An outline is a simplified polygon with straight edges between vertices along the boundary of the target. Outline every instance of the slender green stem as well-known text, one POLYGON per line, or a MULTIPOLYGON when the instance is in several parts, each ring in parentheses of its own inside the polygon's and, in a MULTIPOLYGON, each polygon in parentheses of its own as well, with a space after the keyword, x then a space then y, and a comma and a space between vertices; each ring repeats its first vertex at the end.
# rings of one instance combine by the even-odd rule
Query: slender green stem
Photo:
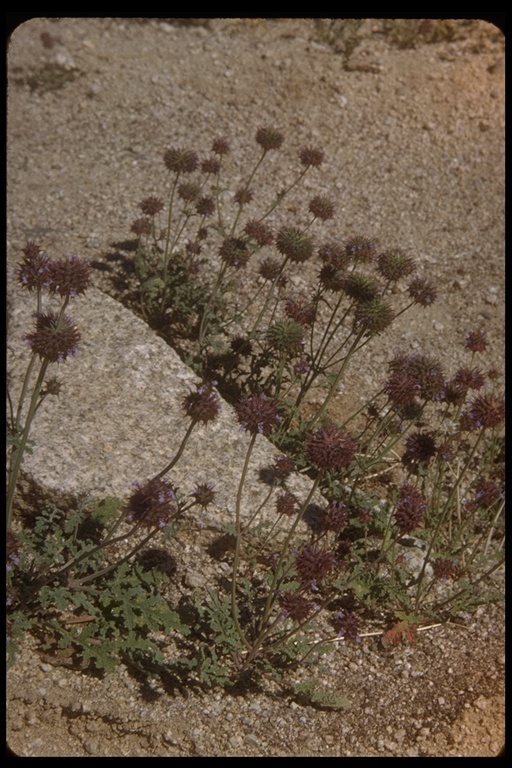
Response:
POLYGON ((250 649, 251 646, 244 633, 240 625, 238 608, 236 596, 238 568, 239 568, 243 529, 241 519, 241 507, 242 497, 249 466, 250 458, 256 441, 257 433, 253 433, 248 446, 237 492, 235 515, 235 521, 236 539, 233 566, 231 595, 232 617, 236 627, 240 639, 246 648, 250 649))
POLYGON ((164 467, 165 468, 151 479, 156 480, 161 478, 169 472, 177 463, 181 457, 186 444, 197 422, 196 420, 192 420, 189 425, 180 445, 175 455, 171 461, 164 467))

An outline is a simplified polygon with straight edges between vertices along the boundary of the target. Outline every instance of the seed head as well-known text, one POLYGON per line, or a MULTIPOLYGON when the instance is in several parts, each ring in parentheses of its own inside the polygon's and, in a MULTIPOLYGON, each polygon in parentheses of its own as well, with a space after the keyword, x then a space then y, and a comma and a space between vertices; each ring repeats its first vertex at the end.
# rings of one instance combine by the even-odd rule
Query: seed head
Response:
POLYGON ((412 258, 399 249, 393 249, 380 254, 377 258, 377 268, 381 275, 388 281, 395 282, 413 273, 415 269, 415 265, 412 258))
POLYGON ((290 618, 295 621, 300 622, 304 621, 312 612, 315 608, 315 604, 299 593, 291 591, 287 591, 280 594, 278 598, 278 601, 282 609, 285 618, 290 618))
POLYGON ((306 453, 309 461, 321 471, 337 471, 349 465, 353 460, 357 451, 357 444, 355 438, 347 431, 332 424, 329 424, 325 427, 313 430, 308 433, 306 443, 306 453))
POLYGON ((348 611, 339 611, 333 620, 334 628, 339 637, 343 637, 348 640, 355 643, 360 642, 360 620, 354 612, 348 611))
POLYGON ((210 381, 203 381, 197 386, 195 391, 188 394, 184 399, 182 405, 187 415, 195 422, 201 421, 204 424, 214 420, 220 412, 221 408, 219 396, 213 388, 213 383, 210 381))
POLYGON ((288 491, 285 491, 276 498, 276 510, 279 515, 293 516, 297 512, 298 506, 298 499, 294 494, 288 491))
POLYGON ((402 534, 407 534, 412 532, 423 523, 427 505, 423 496, 409 481, 402 485, 397 503, 395 507, 395 521, 397 526, 402 534))
POLYGON ((230 342, 230 348, 233 354, 243 357, 251 357, 253 350, 253 346, 251 340, 245 337, 241 336, 235 336, 230 342))
POLYGON ((433 573, 435 578, 444 581, 451 579, 457 579, 460 574, 460 569, 457 561, 444 558, 439 558, 432 561, 432 565, 433 573))
POLYGON ((434 432, 426 432, 416 431, 407 436, 405 440, 405 445, 406 449, 402 457, 402 462, 407 468, 411 470, 419 464, 425 466, 429 463, 432 458, 437 454, 437 449, 434 432))
POLYGON ((164 204, 162 200, 155 196, 150 196, 140 201, 139 206, 144 215, 152 217, 159 213, 164 208, 164 204))
POLYGON ((345 277, 343 288, 346 294, 351 298, 358 302, 368 302, 378 297, 381 292, 381 290, 375 280, 371 277, 361 273, 354 272, 345 277))
POLYGON ((435 400, 439 398, 444 391, 446 384, 442 367, 436 358, 427 356, 420 353, 412 353, 408 355, 398 353, 391 362, 389 366, 392 372, 399 371, 409 374, 418 386, 418 394, 426 400, 435 400))
POLYGON ((394 370, 388 378, 384 386, 384 390, 394 407, 400 408, 414 401, 419 390, 419 385, 414 377, 407 370, 394 370))
POLYGON ((467 410, 461 416, 461 427, 470 431, 474 431, 480 429, 493 428, 498 426, 505 420, 505 402, 503 397, 496 397, 491 394, 477 395, 471 402, 467 410))
POLYGON ((348 518, 347 505, 340 501, 331 501, 325 510, 323 521, 323 526, 325 530, 340 533, 347 524, 348 518))
POLYGON ((394 313, 392 308, 384 298, 378 296, 368 301, 357 305, 354 316, 354 323, 355 327, 364 329, 365 333, 369 335, 377 335, 383 332, 392 322, 394 318, 394 313))
POLYGON ((277 250, 282 254, 286 256, 293 262, 301 263, 309 259, 313 253, 313 244, 308 235, 296 228, 282 227, 277 235, 276 244, 277 250))
POLYGON ((310 200, 308 208, 311 213, 317 218, 324 220, 332 219, 334 215, 334 204, 327 198, 323 196, 315 196, 310 200))
POLYGON ((220 161, 215 158, 208 158, 201 162, 201 170, 205 173, 214 175, 219 173, 221 166, 220 161))
POLYGON ((284 140, 284 135, 279 131, 269 127, 261 127, 257 130, 256 137, 256 141, 265 151, 276 150, 280 148, 284 140))
POLYGON ((200 184, 196 182, 184 182, 179 184, 177 189, 177 193, 180 198, 186 201, 190 201, 195 200, 199 196, 201 189, 200 184))
POLYGON ((41 249, 34 241, 28 241, 23 249, 24 257, 21 263, 16 270, 15 274, 19 283, 29 291, 36 290, 40 290, 46 284, 48 277, 48 266, 50 262, 50 257, 45 253, 41 249))
POLYGON ((71 254, 68 258, 60 260, 51 260, 48 265, 47 272, 47 280, 46 284, 50 292, 65 297, 74 297, 84 293, 91 283, 91 268, 88 260, 71 254))
POLYGON ((259 267, 259 274, 266 280, 270 281, 274 281, 278 276, 281 270, 281 265, 279 261, 271 257, 267 257, 260 262, 259 267))
POLYGON ((488 343, 486 334, 482 331, 477 330, 475 331, 469 331, 466 337, 465 343, 465 347, 474 353, 478 352, 482 352, 486 350, 488 343))
POLYGON ((351 260, 351 256, 343 245, 333 242, 329 242, 321 245, 318 249, 318 254, 321 260, 326 264, 333 265, 336 269, 343 270, 348 266, 351 260))
POLYGON ((376 257, 378 244, 376 240, 371 239, 359 236, 355 236, 348 239, 345 243, 345 249, 347 256, 351 258, 356 263, 362 262, 366 263, 370 263, 374 261, 376 257))
POLYGON ((289 457, 283 454, 281 454, 276 457, 274 464, 274 468, 275 476, 280 480, 285 480, 290 474, 294 469, 294 461, 289 457))
POLYGON ((268 329, 266 336, 269 346, 280 354, 285 356, 291 358, 300 354, 302 350, 303 334, 303 326, 294 320, 290 319, 277 322, 268 329))
POLYGON ((247 396, 243 396, 235 406, 235 408, 239 422, 246 430, 253 434, 262 434, 268 437, 277 427, 281 418, 276 404, 263 393, 247 396))
POLYGON ((25 337, 28 344, 34 353, 38 354, 41 359, 50 362, 63 362, 67 357, 76 355, 81 335, 74 323, 67 315, 59 319, 59 314, 55 312, 49 312, 45 314, 41 313, 36 314, 36 331, 25 337))
POLYGON ((334 292, 339 292, 344 288, 346 280, 345 273, 331 263, 325 263, 321 268, 318 274, 319 281, 325 289, 334 292))
POLYGON ((476 368, 461 367, 454 375, 450 383, 455 387, 466 391, 469 389, 479 390, 485 385, 485 374, 480 370, 476 368))
POLYGON ((142 483, 137 483, 134 490, 129 499, 126 519, 130 522, 134 522, 148 528, 157 527, 162 528, 178 513, 178 505, 175 493, 170 484, 161 479, 153 479, 142 483))
POLYGON ((208 217, 212 215, 215 211, 215 203, 214 199, 210 196, 200 196, 195 205, 197 213, 203 216, 208 217))
POLYGON ((198 156, 196 152, 187 148, 171 148, 164 153, 164 162, 168 170, 178 174, 183 173, 191 173, 197 169, 199 162, 198 156))
POLYGON ((309 585, 315 589, 327 576, 335 565, 335 558, 332 552, 313 543, 304 545, 297 553, 295 563, 297 575, 302 585, 309 585))
POLYGON ((214 140, 212 144, 212 152, 221 156, 229 153, 229 145, 227 141, 224 137, 219 137, 214 140))
POLYGON ((195 489, 191 494, 195 500, 195 503, 205 509, 214 502, 216 494, 214 490, 214 484, 211 482, 205 482, 197 485, 195 489))
POLYGON ((324 159, 325 155, 324 150, 310 146, 304 146, 299 151, 299 157, 302 164, 306 167, 319 167, 322 163, 324 159))
POLYGON ((246 187, 242 187, 238 189, 234 196, 234 200, 241 206, 247 204, 252 201, 254 195, 253 190, 246 187))
POLYGON ((224 262, 233 267, 239 269, 246 266, 250 258, 251 254, 248 248, 246 239, 244 239, 233 237, 228 237, 223 242, 219 250, 219 254, 224 262))
POLYGON ((257 242, 259 246, 270 245, 273 241, 273 235, 269 227, 262 222, 254 219, 247 222, 243 231, 248 237, 253 239, 257 242))
POLYGON ((287 316, 298 323, 303 326, 311 326, 315 320, 317 309, 316 305, 312 302, 302 299, 295 299, 291 298, 286 301, 285 306, 285 312, 287 316))
POLYGON ((434 303, 437 297, 437 290, 434 285, 433 282, 423 277, 418 276, 413 278, 409 284, 408 291, 409 295, 414 301, 416 303, 426 307, 434 303))

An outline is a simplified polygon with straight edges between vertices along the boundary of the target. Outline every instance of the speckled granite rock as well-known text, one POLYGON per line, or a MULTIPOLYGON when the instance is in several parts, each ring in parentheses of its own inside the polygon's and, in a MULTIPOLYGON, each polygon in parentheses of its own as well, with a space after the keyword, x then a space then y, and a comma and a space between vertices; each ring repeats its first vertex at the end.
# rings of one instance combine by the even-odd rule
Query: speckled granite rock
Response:
MULTIPOLYGON (((151 477, 164 468, 174 455, 190 423, 181 405, 185 395, 194 389, 199 379, 180 359, 177 354, 142 321, 109 296, 93 288, 70 304, 69 313, 82 333, 79 355, 49 367, 48 375, 56 375, 63 383, 59 397, 48 397, 36 416, 30 437, 35 441, 33 454, 26 457, 22 469, 44 488, 72 495, 89 494, 99 496, 113 494, 125 498, 135 482, 151 477)), ((218 493, 216 513, 232 509, 250 436, 241 428, 231 407, 223 401, 221 415, 213 422, 195 427, 178 464, 167 477, 185 493, 190 493, 197 482, 214 481, 218 493)), ((12 293, 9 312, 8 366, 12 373, 12 394, 18 394, 29 354, 21 338, 31 329, 34 298, 15 286, 12 293)), ((244 494, 244 509, 247 514, 264 498, 269 488, 259 480, 259 469, 270 465, 279 452, 264 437, 258 437, 244 494)), ((298 475, 288 483, 297 494, 307 492, 310 482, 298 475)))

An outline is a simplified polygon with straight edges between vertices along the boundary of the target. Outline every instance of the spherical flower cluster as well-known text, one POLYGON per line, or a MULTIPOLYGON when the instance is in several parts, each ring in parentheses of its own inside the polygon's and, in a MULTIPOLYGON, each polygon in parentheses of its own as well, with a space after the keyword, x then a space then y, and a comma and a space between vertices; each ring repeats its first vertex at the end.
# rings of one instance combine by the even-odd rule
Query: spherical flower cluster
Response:
POLYGON ((150 234, 152 230, 152 224, 150 219, 146 217, 140 217, 133 221, 131 227, 131 231, 135 234, 140 237, 141 235, 150 234))
POLYGON ((482 478, 475 485, 473 498, 466 503, 466 508, 473 512, 477 509, 486 509, 490 507, 498 501, 502 501, 505 497, 503 483, 495 479, 482 478))
POLYGON ((295 563, 296 571, 301 585, 309 585, 315 589, 326 578, 333 568, 335 564, 335 558, 332 552, 319 546, 318 544, 305 544, 296 554, 295 563))
POLYGON ((178 505, 175 493, 170 484, 160 479, 153 479, 143 483, 137 483, 128 503, 126 519, 130 522, 136 523, 149 528, 156 527, 162 528, 178 513, 178 505))
POLYGON ((281 265, 279 261, 271 257, 267 257, 260 262, 259 267, 259 273, 264 279, 269 281, 273 281, 279 276, 281 269, 281 265))
POLYGON ((322 262, 325 264, 333 265, 336 269, 345 270, 351 260, 351 255, 347 250, 345 246, 336 242, 326 242, 319 246, 318 250, 318 254, 322 262))
POLYGON ((434 577, 440 580, 445 581, 449 579, 457 579, 460 575, 460 568, 457 561, 444 558, 440 558, 433 560, 431 564, 433 569, 434 577))
POLYGON ((215 211, 215 203, 214 199, 210 196, 202 196, 197 199, 195 206, 197 213, 203 216, 208 217, 212 215, 215 211))
POLYGON ((284 135, 276 129, 269 127, 261 127, 257 130, 256 137, 256 141, 265 151, 276 150, 280 148, 284 140, 284 135))
POLYGON ((331 263, 325 263, 321 268, 318 274, 318 278, 321 285, 327 290, 334 292, 340 292, 345 286, 345 281, 346 277, 344 272, 331 263))
POLYGON ((408 276, 414 272, 415 266, 413 259, 398 248, 381 253, 377 258, 377 268, 381 275, 388 281, 395 282, 404 277, 408 276))
POLYGON ((178 174, 183 173, 191 173, 197 169, 199 162, 198 156, 196 152, 187 148, 171 148, 164 153, 164 162, 168 170, 178 174))
POLYGON ((417 431, 408 435, 405 440, 405 451, 402 457, 402 463, 411 471, 419 465, 426 466, 437 453, 437 447, 434 433, 430 432, 425 432, 417 431))
POLYGON ((385 331, 392 322, 395 316, 392 308, 386 300, 382 297, 378 296, 370 300, 358 304, 355 310, 354 317, 354 324, 355 328, 364 330, 366 334, 372 335, 377 335, 385 331))
POLYGON ((306 167, 319 167, 322 163, 324 161, 325 155, 324 151, 322 149, 311 146, 304 146, 299 150, 299 154, 300 162, 306 167))
POLYGON ((213 420, 217 417, 221 410, 220 399, 213 387, 213 383, 209 381, 204 381, 196 386, 196 391, 189 393, 184 399, 182 405, 187 415, 195 422, 201 422, 205 424, 213 420))
POLYGON ((63 297, 74 297, 84 293, 91 283, 91 268, 89 260, 73 255, 65 259, 59 260, 50 260, 48 264, 46 286, 51 293, 58 294, 63 297))
POLYGON ((253 239, 257 242, 259 246, 270 245, 273 241, 273 235, 269 227, 261 221, 254 219, 247 222, 244 227, 244 232, 248 237, 253 239))
POLYGON ((355 438, 347 431, 332 424, 309 432, 306 441, 306 452, 308 460, 321 471, 337 471, 347 466, 354 460, 357 450, 357 444, 355 438))
POLYGON ((408 287, 408 293, 415 303, 419 304, 422 306, 429 306, 434 303, 437 297, 437 290, 433 283, 426 278, 418 276, 412 279, 408 287))
POLYGON ((139 208, 140 208, 144 215, 152 217, 159 213, 164 208, 164 204, 162 200, 155 196, 149 196, 141 201, 139 204, 139 208))
POLYGON ((199 483, 191 494, 195 500, 195 503, 205 509, 214 502, 216 494, 214 490, 214 484, 211 482, 202 482, 204 483, 199 483))
POLYGON ((406 534, 410 533, 422 525, 427 507, 426 501, 423 496, 410 482, 405 482, 401 489, 398 500, 395 507, 395 521, 397 526, 402 534, 406 534))
POLYGON ((303 326, 294 320, 281 320, 270 327, 266 334, 267 341, 270 347, 288 358, 291 358, 300 354, 302 350, 303 332, 303 326))
POLYGON ((298 499, 294 494, 288 491, 285 491, 276 498, 276 510, 278 515, 293 516, 297 512, 298 506, 298 499))
POLYGON ((482 331, 468 331, 465 342, 465 347, 474 353, 478 352, 482 352, 486 350, 488 343, 486 334, 482 331))
POLYGON ((325 510, 323 520, 323 526, 325 530, 340 533, 346 526, 348 519, 348 507, 341 501, 331 501, 325 510))
POLYGON ((389 398, 392 405, 396 408, 402 408, 414 402, 417 394, 419 390, 419 386, 415 378, 408 372, 404 370, 395 370, 390 375, 386 381, 384 387, 384 391, 389 398))
POLYGON ((254 191, 246 187, 242 187, 235 192, 234 198, 235 202, 241 206, 251 202, 254 197, 254 191))
POLYGON ((208 158, 203 160, 201 164, 201 170, 205 173, 214 175, 219 173, 221 166, 221 164, 219 160, 215 158, 208 158))
POLYGON ((456 388, 459 388, 465 391, 469 389, 477 390, 482 388, 485 383, 485 374, 480 370, 476 368, 462 367, 453 375, 450 383, 456 388))
POLYGON ((354 612, 348 611, 339 611, 333 619, 333 626, 339 637, 343 637, 348 640, 355 643, 360 642, 360 620, 354 612))
POLYGON ((247 396, 243 396, 235 406, 235 408, 239 422, 246 430, 253 434, 264 434, 267 438, 278 425, 281 419, 277 406, 273 401, 263 393, 247 396))
POLYGON ((246 240, 234 237, 228 237, 223 242, 219 249, 219 254, 224 262, 225 262, 230 266, 238 269, 246 266, 250 258, 251 254, 248 248, 246 240))
POLYGON ((370 276, 360 273, 354 272, 346 276, 344 282, 343 289, 348 296, 358 302, 368 302, 378 297, 381 291, 376 281, 370 276))
POLYGON ((278 251, 289 258, 292 262, 301 263, 309 259, 313 253, 313 244, 311 238, 303 232, 296 228, 282 227, 279 232, 276 239, 276 246, 278 251))
POLYGON ((505 403, 504 398, 495 396, 491 394, 483 394, 475 397, 470 403, 468 408, 461 416, 461 427, 466 430, 473 431, 480 429, 494 428, 500 425, 505 419, 505 403))
POLYGON ((273 467, 275 475, 278 480, 284 480, 288 477, 295 467, 293 459, 283 454, 281 454, 276 457, 273 467))
POLYGON ((323 196, 317 195, 310 200, 308 208, 311 213, 317 218, 324 220, 332 219, 334 215, 334 204, 327 198, 323 196))
POLYGON ((200 184, 196 182, 184 182, 179 184, 177 189, 177 193, 180 198, 185 201, 191 201, 196 199, 200 195, 201 188, 200 184))
POLYGON ((49 312, 46 314, 42 313, 36 314, 36 330, 25 337, 32 351, 48 362, 63 362, 67 357, 76 355, 81 335, 71 319, 67 316, 60 317, 58 313, 49 312))
POLYGON ((287 591, 282 593, 277 597, 285 618, 290 618, 295 621, 300 622, 305 621, 315 608, 315 604, 299 593, 291 591, 287 591))
POLYGON ((214 140, 212 144, 212 152, 216 154, 221 156, 229 153, 229 145, 227 141, 224 137, 219 137, 214 140))
POLYGON ((426 400, 436 400, 443 394, 445 387, 445 380, 442 367, 437 359, 420 353, 412 353, 408 355, 404 354, 398 353, 391 362, 389 366, 392 372, 400 372, 408 374, 414 381, 418 388, 418 394, 426 400))
POLYGON ((377 253, 377 249, 378 245, 377 241, 369 238, 358 236, 350 238, 345 242, 345 250, 347 255, 355 262, 362 262, 369 263, 375 260, 377 253))
POLYGON ((50 261, 50 257, 45 253, 41 249, 34 241, 28 241, 23 249, 24 257, 20 265, 16 270, 16 276, 19 283, 30 291, 34 290, 39 290, 45 286, 48 276, 47 272, 50 261))
POLYGON ((315 321, 317 309, 316 305, 312 302, 306 300, 289 298, 285 304, 285 312, 287 316, 298 323, 303 326, 311 326, 315 321))

